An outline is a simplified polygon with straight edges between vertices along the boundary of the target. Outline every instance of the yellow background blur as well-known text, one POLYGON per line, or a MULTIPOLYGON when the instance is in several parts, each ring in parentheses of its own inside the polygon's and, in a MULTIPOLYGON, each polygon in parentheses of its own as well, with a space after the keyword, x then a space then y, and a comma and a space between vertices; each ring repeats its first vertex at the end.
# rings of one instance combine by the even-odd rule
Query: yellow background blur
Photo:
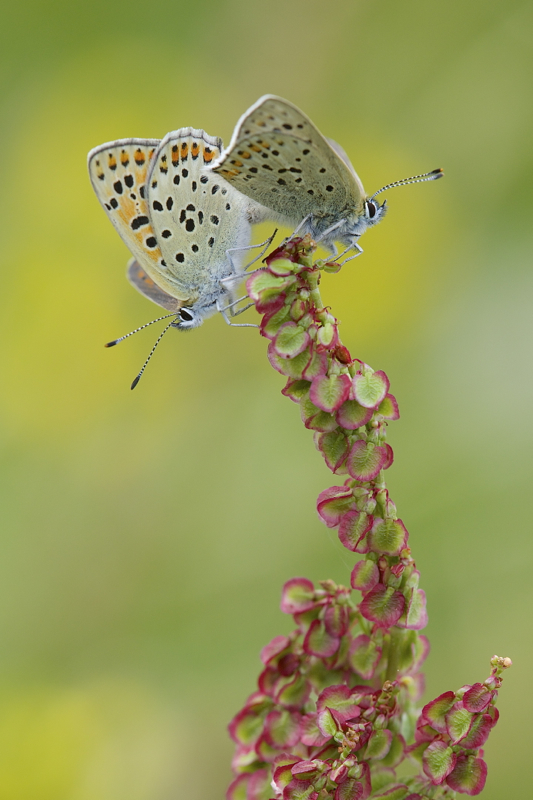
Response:
POLYGON ((367 189, 442 165, 446 180, 390 191, 388 218, 363 238, 364 255, 323 282, 323 297, 342 321, 341 335, 354 354, 389 374, 403 416, 389 431, 396 458, 389 480, 427 589, 432 652, 427 663, 427 697, 486 678, 493 653, 514 659, 498 703, 503 715, 489 742, 486 799, 531 797, 532 529, 530 512, 533 430, 531 217, 533 4, 516 0, 327 0, 228 0, 221 2, 23 0, 5 5, 0 28, 2 180, 1 205, 2 324, 0 624, 0 800, 204 800, 224 797, 232 748, 224 726, 256 685, 259 648, 292 624, 278 609, 281 585, 295 574, 347 582, 352 559, 315 515, 316 495, 333 482, 293 404, 279 394, 283 381, 265 360, 266 343, 252 330, 229 329, 218 316, 190 335, 168 333, 135 393, 128 389, 157 335, 154 327, 109 352, 101 345, 158 315, 156 308, 134 292, 123 277, 128 254, 97 202, 86 175, 86 152, 95 145, 120 137, 159 137, 180 126, 202 127, 228 142, 237 117, 264 92, 280 94, 297 104, 348 152, 367 189))

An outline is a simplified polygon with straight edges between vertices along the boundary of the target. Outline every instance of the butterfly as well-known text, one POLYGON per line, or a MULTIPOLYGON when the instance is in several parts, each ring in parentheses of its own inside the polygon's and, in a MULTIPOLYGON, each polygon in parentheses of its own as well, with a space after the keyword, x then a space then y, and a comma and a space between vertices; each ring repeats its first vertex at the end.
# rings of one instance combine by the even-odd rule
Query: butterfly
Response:
POLYGON ((174 326, 182 330, 197 327, 209 316, 222 308, 222 303, 232 291, 220 281, 240 272, 242 259, 239 252, 247 249, 251 235, 251 223, 265 214, 258 205, 218 179, 215 174, 202 171, 221 153, 222 141, 198 129, 183 128, 166 135, 163 140, 147 139, 124 139, 104 144, 91 150, 88 156, 89 173, 94 190, 109 218, 135 258, 129 263, 127 277, 141 294, 166 309, 176 313, 178 320, 174 326))
POLYGON ((362 183, 343 149, 335 141, 325 138, 307 116, 290 102, 274 95, 265 95, 247 110, 237 123, 229 146, 213 162, 209 170, 221 176, 233 187, 272 211, 270 217, 293 226, 301 224, 312 236, 336 252, 334 242, 339 241, 349 249, 354 248, 357 256, 362 250, 357 242, 366 229, 378 223, 386 213, 386 201, 380 205, 375 199, 381 192, 396 186, 437 179, 444 175, 440 169, 389 184, 370 196, 366 195, 362 183))
MULTIPOLYGON (((195 128, 182 128, 167 134, 163 139, 123 139, 103 144, 91 150, 88 156, 89 175, 96 194, 111 221, 133 256, 127 267, 127 278, 141 294, 170 312, 174 319, 167 325, 184 331, 196 327, 218 310, 229 320, 225 312, 234 305, 234 290, 243 271, 242 260, 251 238, 251 223, 264 216, 264 211, 253 201, 219 179, 215 173, 203 171, 221 154, 222 140, 195 128)), ((108 344, 112 346, 126 337, 108 344)))

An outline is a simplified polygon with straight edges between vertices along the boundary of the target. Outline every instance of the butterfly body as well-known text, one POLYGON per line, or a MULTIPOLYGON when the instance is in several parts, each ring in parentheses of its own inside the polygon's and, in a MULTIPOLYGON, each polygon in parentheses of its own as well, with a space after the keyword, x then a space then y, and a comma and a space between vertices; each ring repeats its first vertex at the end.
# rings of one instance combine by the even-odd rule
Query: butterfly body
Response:
POLYGON ((134 257, 128 268, 128 278, 138 291, 162 307, 176 311, 179 320, 172 326, 182 329, 196 327, 223 306, 233 301, 233 290, 221 280, 242 273, 243 254, 251 239, 251 222, 264 214, 255 203, 219 179, 214 172, 206 173, 205 168, 220 155, 223 142, 199 129, 182 128, 168 134, 161 140, 124 139, 102 145, 89 152, 88 163, 92 185, 108 216, 134 257))
MULTIPOLYGON (((386 203, 381 204, 365 193, 362 183, 343 149, 334 141, 323 136, 309 118, 293 104, 275 95, 264 95, 238 121, 230 143, 210 169, 221 176, 238 190, 270 210, 270 217, 294 226, 305 220, 305 230, 334 250, 334 242, 338 241, 348 247, 358 248, 357 241, 364 232, 382 219, 386 211, 386 203)), ((415 179, 431 180, 442 175, 442 171, 436 171, 415 179)), ((414 178, 398 183, 415 182, 414 178)))

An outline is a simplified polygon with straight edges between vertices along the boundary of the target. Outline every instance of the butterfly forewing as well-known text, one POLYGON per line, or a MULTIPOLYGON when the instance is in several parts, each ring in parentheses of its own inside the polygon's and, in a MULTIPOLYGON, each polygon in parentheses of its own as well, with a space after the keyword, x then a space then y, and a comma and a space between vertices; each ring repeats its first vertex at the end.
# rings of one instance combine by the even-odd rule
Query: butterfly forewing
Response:
POLYGON ((127 271, 127 277, 130 283, 145 297, 161 307, 171 311, 177 312, 183 305, 183 301, 175 298, 163 291, 148 275, 136 260, 132 259, 128 264, 127 271))
POLYGON ((293 220, 311 214, 330 218, 334 221, 347 209, 354 210, 362 209, 365 190, 344 153, 344 158, 322 135, 309 119, 297 108, 283 99, 266 95, 247 111, 237 125, 230 145, 214 165, 214 170, 240 191, 283 216, 293 220))
POLYGON ((221 292, 220 279, 233 271, 226 255, 226 249, 245 246, 249 243, 250 229, 248 209, 253 205, 248 200, 222 181, 211 171, 204 171, 221 153, 222 141, 198 129, 184 128, 168 134, 162 141, 154 157, 148 180, 148 194, 150 218, 165 261, 167 278, 181 295, 193 303, 203 294, 221 292))
POLYGON ((157 280, 161 272, 163 261, 163 257, 150 221, 146 184, 150 162, 159 144, 159 140, 140 139, 124 139, 104 144, 91 150, 88 157, 88 164, 91 181, 97 196, 114 226, 132 254, 152 279, 157 280))

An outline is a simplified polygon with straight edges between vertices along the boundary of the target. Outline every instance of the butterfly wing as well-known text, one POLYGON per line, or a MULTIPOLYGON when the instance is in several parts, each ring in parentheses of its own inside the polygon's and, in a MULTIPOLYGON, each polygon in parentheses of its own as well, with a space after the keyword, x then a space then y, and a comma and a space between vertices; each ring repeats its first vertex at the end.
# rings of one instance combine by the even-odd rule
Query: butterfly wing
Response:
MULTIPOLYGON (((148 179, 148 197, 150 219, 166 265, 165 276, 174 288, 173 294, 187 297, 189 302, 196 302, 199 298, 216 297, 224 293, 219 280, 235 272, 226 255, 226 249, 243 247, 249 244, 251 231, 250 226, 254 204, 218 178, 214 172, 205 170, 220 154, 222 147, 221 139, 210 136, 201 129, 183 128, 168 134, 161 142, 153 158, 148 179)), ((235 264, 240 262, 239 254, 235 254, 235 264)))
POLYGON ((229 146, 214 163, 213 170, 241 192, 295 224, 309 214, 335 222, 347 211, 358 214, 362 212, 365 195, 362 184, 341 148, 332 146, 302 111, 282 98, 266 95, 258 100, 239 120, 229 146))
POLYGON ((145 297, 166 310, 177 313, 184 303, 184 301, 176 299, 162 290, 148 275, 136 260, 132 259, 128 264, 127 271, 127 277, 130 283, 145 297))
POLYGON ((165 285, 164 276, 164 260, 150 221, 147 199, 147 177, 151 160, 160 141, 153 139, 123 139, 101 145, 91 150, 88 156, 88 164, 90 179, 96 194, 106 213, 126 245, 137 261, 151 278, 166 291, 172 291, 172 286, 165 285))
MULTIPOLYGON (((347 154, 343 148, 334 140, 330 138, 327 138, 327 141, 331 147, 340 157, 343 160, 350 171, 355 177, 356 181, 360 184, 360 180, 356 173, 352 164, 347 154)), ((365 194, 361 184, 360 188, 362 193, 365 194)))

